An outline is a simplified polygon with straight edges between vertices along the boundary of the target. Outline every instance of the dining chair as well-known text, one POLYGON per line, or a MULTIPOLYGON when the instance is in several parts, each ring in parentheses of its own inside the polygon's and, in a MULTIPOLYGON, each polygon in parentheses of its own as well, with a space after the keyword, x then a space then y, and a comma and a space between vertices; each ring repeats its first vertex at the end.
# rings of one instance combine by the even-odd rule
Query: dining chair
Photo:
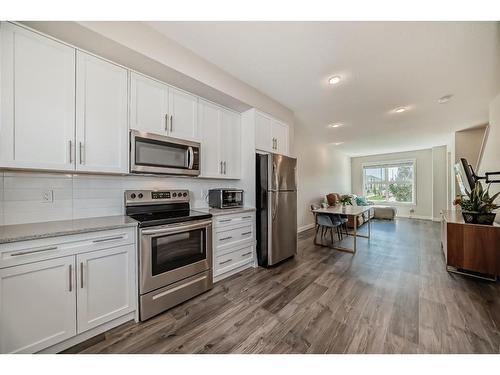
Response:
MULTIPOLYGON (((340 229, 343 223, 343 222, 339 215, 322 213, 317 213, 313 212, 315 219, 315 240, 320 230, 321 230, 321 238, 324 238, 325 235, 329 230, 332 243, 334 242, 333 234, 333 230, 336 229, 339 241, 342 239, 342 235, 340 229)), ((320 208, 320 206, 316 204, 311 204, 311 211, 313 211, 320 208)))

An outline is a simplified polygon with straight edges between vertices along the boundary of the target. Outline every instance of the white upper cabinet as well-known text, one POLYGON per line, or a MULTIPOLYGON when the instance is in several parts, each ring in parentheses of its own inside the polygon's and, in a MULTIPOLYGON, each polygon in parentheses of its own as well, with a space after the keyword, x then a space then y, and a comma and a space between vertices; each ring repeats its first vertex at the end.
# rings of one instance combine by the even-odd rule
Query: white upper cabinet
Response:
POLYGON ((128 157, 127 88, 127 70, 123 68, 83 52, 77 50, 76 79, 76 122, 77 170, 82 171, 121 173, 128 173, 128 157))
POLYGON ((198 121, 197 117, 198 113, 198 98, 195 96, 183 91, 170 87, 169 90, 169 128, 168 135, 177 138, 191 140, 199 140, 198 131, 198 121))
POLYGON ((286 155, 288 154, 288 126, 281 122, 274 119, 272 125, 271 134, 272 142, 274 142, 273 149, 275 153, 286 155))
POLYGON ((220 133, 222 112, 219 107, 211 103, 201 100, 199 101, 199 126, 202 139, 201 144, 201 177, 215 177, 217 178, 221 176, 223 167, 222 163, 221 140, 220 133))
POLYGON ((255 129, 256 149, 269 152, 288 155, 289 151, 289 126, 269 115, 260 112, 252 109, 254 115, 255 129))
POLYGON ((55 259, 0 269, 0 330, 0 353, 32 353, 72 337, 76 334, 76 323, 75 319, 76 311, 75 256, 68 256, 55 259))
POLYGON ((268 150, 272 149, 272 133, 271 135, 272 127, 272 118, 269 117, 259 112, 255 112, 255 125, 256 135, 255 139, 256 145, 256 149, 263 150, 268 150))
POLYGON ((198 140, 198 98, 188 93, 174 88, 163 83, 136 73, 131 73, 130 89, 131 91, 130 103, 131 107, 130 112, 130 128, 141 131, 164 135, 187 140, 198 140))
POLYGON ((223 109, 221 119, 221 140, 222 144, 223 176, 226 178, 231 178, 236 179, 240 178, 241 172, 241 116, 233 112, 223 109))
POLYGON ((168 85, 133 72, 130 75, 130 128, 133 129, 146 132, 166 135, 169 123, 168 104, 168 85))
POLYGON ((38 34, 9 23, 4 22, 0 23, 1 40, 1 105, 0 140, 0 167, 32 168, 65 171, 74 169, 75 90, 75 49, 38 34))
POLYGON ((77 255, 77 301, 78 334, 135 310, 135 281, 134 277, 135 271, 134 265, 135 245, 126 245, 109 249, 86 253, 77 255))
POLYGON ((201 168, 201 177, 223 178, 230 179, 239 179, 241 174, 241 126, 240 115, 212 103, 201 100, 199 102, 199 126, 202 138, 201 141, 201 157, 202 161, 201 168))

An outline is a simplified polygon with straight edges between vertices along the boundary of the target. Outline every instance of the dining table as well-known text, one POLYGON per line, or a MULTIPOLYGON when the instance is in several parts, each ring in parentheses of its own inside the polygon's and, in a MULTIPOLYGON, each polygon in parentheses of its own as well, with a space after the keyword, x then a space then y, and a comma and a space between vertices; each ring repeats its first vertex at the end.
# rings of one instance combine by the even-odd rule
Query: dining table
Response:
MULTIPOLYGON (((371 206, 357 206, 348 205, 344 206, 331 206, 312 210, 313 214, 321 214, 340 215, 348 218, 352 217, 353 226, 352 231, 347 233, 353 237, 353 247, 349 248, 338 245, 332 244, 331 248, 341 251, 355 254, 357 250, 357 238, 360 237, 369 239, 371 234, 371 222, 370 215, 365 215, 369 218, 366 223, 367 227, 367 234, 362 234, 358 233, 358 222, 357 217, 371 210, 371 206)), ((317 242, 317 232, 314 238, 314 245, 327 246, 317 242)))

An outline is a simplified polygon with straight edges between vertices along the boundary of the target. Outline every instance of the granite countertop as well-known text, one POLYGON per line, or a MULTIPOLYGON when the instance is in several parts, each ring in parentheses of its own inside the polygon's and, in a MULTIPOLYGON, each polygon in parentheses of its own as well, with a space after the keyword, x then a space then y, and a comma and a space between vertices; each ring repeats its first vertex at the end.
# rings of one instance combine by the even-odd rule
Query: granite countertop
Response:
POLYGON ((229 208, 225 209, 213 208, 195 208, 192 210, 203 212, 207 212, 213 215, 214 216, 226 215, 231 214, 235 214, 254 211, 257 210, 253 207, 245 207, 241 208, 229 208))
POLYGON ((107 230, 125 227, 132 227, 137 226, 137 222, 127 216, 110 216, 106 217, 101 217, 69 220, 11 225, 0 226, 0 244, 21 241, 75 234, 107 230))

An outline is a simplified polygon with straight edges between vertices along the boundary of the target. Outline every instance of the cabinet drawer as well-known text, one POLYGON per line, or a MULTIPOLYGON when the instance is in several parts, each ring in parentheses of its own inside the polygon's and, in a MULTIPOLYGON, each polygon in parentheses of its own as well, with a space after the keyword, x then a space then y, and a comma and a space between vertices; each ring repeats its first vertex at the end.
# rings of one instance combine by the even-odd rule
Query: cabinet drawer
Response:
POLYGON ((215 249, 230 247, 238 244, 243 241, 251 240, 254 236, 253 229, 253 225, 249 224, 250 225, 245 225, 237 226, 229 228, 222 230, 216 231, 215 238, 215 249))
POLYGON ((71 235, 8 243, 0 245, 0 268, 8 267, 23 264, 49 259, 113 247, 135 243, 135 239, 136 227, 125 227, 111 230, 93 232, 71 235))
POLYGON ((229 253, 215 257, 214 266, 215 271, 219 274, 240 266, 247 263, 251 262, 253 260, 254 246, 250 245, 241 248, 229 253))
POLYGON ((217 227, 220 227, 232 225, 243 223, 252 223, 253 219, 253 212, 244 212, 244 213, 216 216, 215 218, 215 222, 217 227))

